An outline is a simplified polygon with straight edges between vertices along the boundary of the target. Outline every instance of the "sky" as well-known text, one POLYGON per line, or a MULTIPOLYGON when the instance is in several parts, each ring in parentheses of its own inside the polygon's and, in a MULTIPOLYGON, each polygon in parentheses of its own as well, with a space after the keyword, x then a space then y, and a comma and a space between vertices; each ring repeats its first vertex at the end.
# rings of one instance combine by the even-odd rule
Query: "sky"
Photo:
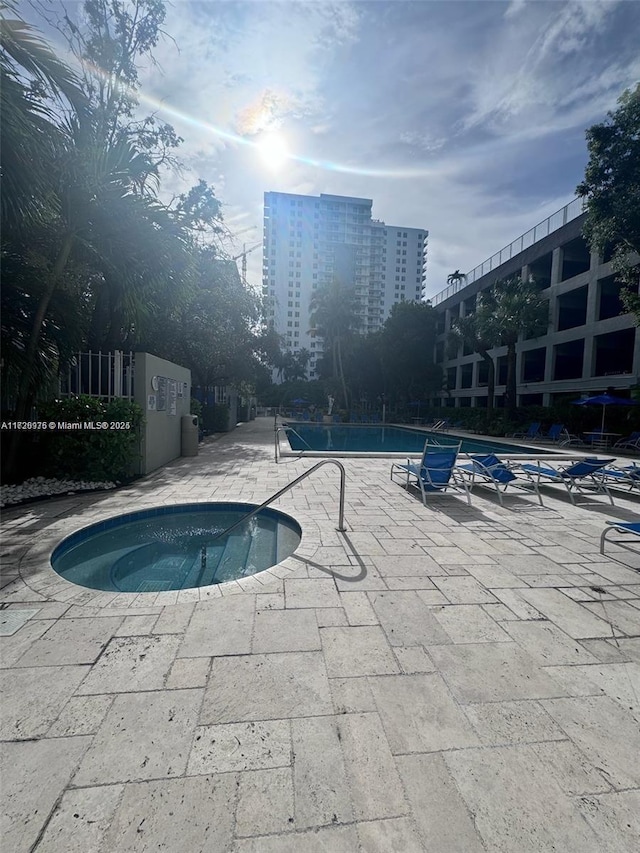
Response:
MULTIPOLYGON (((622 92, 640 79, 640 3, 635 0, 397 0, 330 1, 318 0, 174 0, 167 8, 164 37, 155 49, 156 65, 141 69, 141 109, 171 123, 184 141, 178 153, 184 164, 181 173, 164 176, 165 191, 182 192, 203 177, 222 201, 225 223, 237 237, 226 245, 231 256, 262 242, 263 192, 351 195, 373 199, 373 216, 390 224, 430 230, 426 296, 440 292, 454 268, 467 272, 571 200, 587 165, 586 128, 603 120, 622 92)), ((261 250, 248 254, 248 281, 261 287, 261 250)), ((28 3, 21 4, 22 15, 52 37, 28 3)))

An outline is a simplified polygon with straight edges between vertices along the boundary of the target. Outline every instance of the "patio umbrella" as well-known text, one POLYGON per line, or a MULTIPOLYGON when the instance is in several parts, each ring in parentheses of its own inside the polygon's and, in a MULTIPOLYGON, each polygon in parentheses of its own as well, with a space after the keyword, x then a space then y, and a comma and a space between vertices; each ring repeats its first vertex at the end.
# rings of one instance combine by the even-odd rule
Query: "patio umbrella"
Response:
POLYGON ((290 401, 295 405, 296 405, 300 406, 308 403, 309 401, 305 399, 301 398, 297 398, 290 401))
POLYGON ((576 405, 602 405, 602 417, 601 432, 604 432, 606 409, 608 405, 623 406, 630 406, 637 405, 637 401, 626 398, 617 397, 606 393, 571 402, 576 405))

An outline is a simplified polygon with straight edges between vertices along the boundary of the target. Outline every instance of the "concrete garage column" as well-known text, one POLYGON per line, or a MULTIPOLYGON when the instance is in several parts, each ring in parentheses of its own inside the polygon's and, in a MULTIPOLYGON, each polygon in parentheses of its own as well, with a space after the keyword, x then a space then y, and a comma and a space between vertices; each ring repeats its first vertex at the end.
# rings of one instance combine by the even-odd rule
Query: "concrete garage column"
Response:
MULTIPOLYGON (((545 384, 553 382, 553 376, 555 368, 554 347, 552 343, 548 343, 546 349, 545 365, 544 380, 545 384)), ((549 399, 545 404, 545 405, 549 405, 549 399)), ((550 398, 550 393, 549 395, 544 395, 550 398)))
POLYGON ((591 253, 591 264, 588 287, 586 314, 586 325, 588 326, 598 321, 598 289, 597 266, 598 256, 591 253))
POLYGON ((562 261, 561 247, 558 247, 552 250, 551 281, 551 286, 559 283, 561 279, 562 261))
POLYGON ((632 368, 633 376, 640 376, 640 332, 636 328, 635 337, 633 359, 633 364, 632 368))
POLYGON ((593 333, 592 331, 585 334, 584 339, 584 345, 583 368, 582 379, 590 379, 593 374, 595 342, 593 333))

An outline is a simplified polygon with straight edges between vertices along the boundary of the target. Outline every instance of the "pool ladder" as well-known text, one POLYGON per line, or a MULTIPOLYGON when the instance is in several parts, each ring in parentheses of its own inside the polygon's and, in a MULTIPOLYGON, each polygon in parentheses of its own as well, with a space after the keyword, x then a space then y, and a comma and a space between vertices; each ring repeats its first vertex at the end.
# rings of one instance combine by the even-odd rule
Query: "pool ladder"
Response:
POLYGON ((227 535, 241 525, 256 515, 270 504, 307 477, 324 465, 331 464, 337 466, 340 471, 340 486, 339 509, 338 527, 336 529, 340 532, 345 532, 346 528, 344 525, 344 507, 346 474, 344 466, 339 461, 332 459, 326 459, 319 462, 289 483, 269 498, 259 506, 252 510, 228 528, 215 536, 211 541, 215 541, 227 535))

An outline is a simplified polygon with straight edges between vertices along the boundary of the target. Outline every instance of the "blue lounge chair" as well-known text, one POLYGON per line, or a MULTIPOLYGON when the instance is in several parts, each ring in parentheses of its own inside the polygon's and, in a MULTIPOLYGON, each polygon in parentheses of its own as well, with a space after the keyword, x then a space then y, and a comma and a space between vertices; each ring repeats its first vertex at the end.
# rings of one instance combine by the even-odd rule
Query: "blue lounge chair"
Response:
POLYGON ((421 461, 417 464, 412 463, 408 458, 406 464, 392 463, 390 475, 392 482, 398 474, 407 488, 411 485, 420 488, 423 503, 426 507, 426 498, 428 494, 443 492, 449 489, 456 491, 463 491, 466 495, 469 505, 471 505, 470 493, 466 480, 455 469, 457 456, 461 447, 460 443, 445 446, 435 445, 428 440, 425 444, 421 461))
POLYGON ((631 493, 634 489, 640 491, 640 466, 632 465, 623 467, 613 466, 602 469, 602 474, 606 481, 610 487, 627 488, 631 493))
POLYGON ((541 506, 544 506, 537 483, 532 475, 527 472, 516 473, 512 465, 504 462, 492 453, 488 455, 471 455, 471 463, 464 463, 456 466, 456 470, 461 472, 462 476, 467 479, 471 491, 475 485, 485 485, 495 488, 501 506, 503 506, 503 493, 510 487, 516 488, 529 492, 534 492, 541 506))
POLYGON ((559 468, 554 468, 547 464, 541 465, 538 460, 538 464, 522 463, 520 468, 533 476, 539 485, 543 483, 550 483, 561 484, 566 488, 572 503, 576 506, 575 493, 584 494, 591 493, 608 495, 612 506, 614 503, 613 498, 607 486, 602 470, 615 460, 611 459, 598 459, 594 457, 588 457, 571 465, 559 468))
POLYGON ((322 412, 319 411, 315 413, 314 419, 316 423, 322 423, 323 421, 323 416, 322 412))
POLYGON ((635 431, 628 436, 619 440, 613 445, 614 449, 624 449, 640 451, 640 431, 635 431))
POLYGON ((550 441, 555 443, 561 441, 563 436, 568 437, 568 434, 565 429, 564 424, 556 423, 551 425, 547 433, 543 434, 538 433, 534 438, 538 440, 550 441))
MULTIPOLYGON (((607 521, 608 527, 602 532, 600 540, 600 553, 604 555, 604 547, 607 534, 614 532, 629 534, 635 537, 640 537, 640 522, 629 522, 607 521)), ((614 540, 619 544, 625 546, 628 542, 635 541, 633 539, 629 540, 614 540)))
POLYGON ((527 439, 532 440, 538 437, 541 425, 541 422, 532 422, 526 431, 512 434, 508 437, 523 439, 527 439))

